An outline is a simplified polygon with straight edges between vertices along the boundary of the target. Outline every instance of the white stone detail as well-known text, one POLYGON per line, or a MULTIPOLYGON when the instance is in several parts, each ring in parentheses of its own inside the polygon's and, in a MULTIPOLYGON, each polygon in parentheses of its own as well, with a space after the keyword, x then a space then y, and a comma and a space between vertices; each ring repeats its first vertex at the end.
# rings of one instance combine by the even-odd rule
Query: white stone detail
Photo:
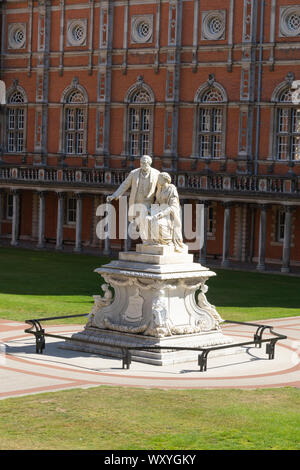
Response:
POLYGON ((21 49, 25 48, 26 44, 26 23, 10 23, 8 26, 8 49, 21 49))
POLYGON ((133 15, 131 21, 131 43, 146 43, 151 41, 153 36, 153 15, 133 15))
POLYGON ((86 45, 87 33, 87 19, 73 19, 68 22, 67 31, 67 42, 68 46, 84 46, 86 45))
POLYGON ((202 33, 201 37, 205 40, 220 40, 225 39, 226 21, 226 10, 212 10, 210 11, 204 11, 202 14, 202 33))
POLYGON ((280 9, 279 34, 279 36, 284 37, 294 37, 300 35, 300 5, 292 5, 294 6, 282 7, 280 9))
POLYGON ((94 304, 92 309, 88 317, 87 324, 86 322, 85 328, 89 328, 89 327, 93 326, 94 318, 97 313, 104 307, 109 305, 112 301, 112 293, 109 288, 108 284, 103 284, 102 287, 103 292, 104 292, 103 296, 97 295, 93 296, 94 300, 94 304))
POLYGON ((139 295, 139 290, 140 289, 136 288, 134 290, 134 294, 129 297, 129 300, 128 305, 124 313, 123 318, 127 321, 132 322, 136 322, 141 320, 142 316, 142 311, 144 299, 139 295))

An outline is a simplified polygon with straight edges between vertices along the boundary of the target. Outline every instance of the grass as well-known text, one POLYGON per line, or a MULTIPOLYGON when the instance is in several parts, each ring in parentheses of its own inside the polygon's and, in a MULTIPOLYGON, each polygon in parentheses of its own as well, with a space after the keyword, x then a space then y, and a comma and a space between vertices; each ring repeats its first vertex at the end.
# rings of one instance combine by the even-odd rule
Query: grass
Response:
MULTIPOLYGON (((85 255, 77 255, 69 253, 45 252, 15 248, 0 248, 0 318, 22 321, 29 318, 35 318, 45 316, 76 315, 90 312, 93 302, 92 295, 101 293, 101 277, 92 271, 102 264, 109 262, 109 258, 85 255)), ((63 320, 65 322, 86 323, 86 318, 80 319, 63 320)))
MULTIPOLYGON (((109 258, 87 255, 78 255, 69 253, 45 252, 8 247, 1 247, 0 252, 0 318, 22 321, 31 318, 89 313, 92 307, 93 301, 92 295, 101 293, 101 279, 99 275, 94 273, 94 269, 108 262, 109 258)), ((209 301, 216 306, 218 311, 224 319, 247 321, 300 315, 300 301, 299 278, 288 276, 250 272, 233 271, 216 269, 217 276, 208 281, 209 290, 207 296, 209 301)), ((85 323, 86 319, 75 318, 62 322, 85 323)))
MULTIPOLYGON (((203 450, 300 449, 300 390, 291 388, 255 390, 180 390, 139 389, 111 387, 98 387, 11 398, 0 401, 0 450, 32 449, 37 450, 96 450, 139 450, 203 450)), ((0 318, 23 321, 27 318, 88 313, 93 305, 92 295, 101 292, 101 279, 93 270, 109 260, 95 256, 18 249, 10 248, 0 248, 0 318)), ((223 318, 242 321, 299 315, 299 278, 286 276, 223 270, 216 270, 217 276, 209 280, 208 298, 217 308, 223 318)), ((79 318, 68 320, 79 324, 79 318)))
POLYGON ((247 391, 243 390, 150 390, 110 387, 99 387, 85 390, 73 390, 8 399, 0 401, 0 449, 22 449, 101 450, 105 449, 132 450, 144 449, 149 450, 205 450, 300 449, 300 390, 291 388, 247 391))
POLYGON ((299 289, 300 281, 299 277, 262 273, 221 270, 216 270, 217 276, 213 278, 207 283, 209 287, 208 296, 210 302, 215 305, 223 318, 240 321, 246 321, 267 319, 294 316, 300 315, 300 291, 299 289))

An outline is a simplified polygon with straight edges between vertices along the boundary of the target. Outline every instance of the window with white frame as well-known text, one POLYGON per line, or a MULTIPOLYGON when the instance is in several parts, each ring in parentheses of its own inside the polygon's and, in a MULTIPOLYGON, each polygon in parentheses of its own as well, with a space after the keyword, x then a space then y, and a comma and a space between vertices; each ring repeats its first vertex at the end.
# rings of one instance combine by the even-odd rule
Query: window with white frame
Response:
POLYGON ((283 242, 284 238, 285 218, 285 212, 282 208, 278 208, 276 211, 276 241, 279 242, 283 242))
POLYGON ((224 156, 225 135, 224 114, 225 109, 224 106, 225 99, 221 91, 217 87, 213 86, 205 90, 200 94, 196 114, 196 137, 195 154, 201 158, 220 158, 224 156))
POLYGON ((64 110, 64 122, 65 126, 64 143, 64 150, 66 154, 80 155, 86 153, 86 145, 85 141, 86 129, 86 104, 85 98, 79 90, 75 89, 69 93, 66 100, 66 104, 64 110))
POLYGON ((128 132, 129 152, 130 156, 135 157, 151 153, 151 146, 152 114, 152 107, 150 106, 151 98, 146 89, 141 89, 136 91, 131 97, 129 108, 128 125, 128 132))
POLYGON ((208 216, 207 219, 207 234, 211 236, 213 235, 214 219, 214 209, 212 205, 209 205, 207 212, 208 216))
POLYGON ((66 199, 65 214, 65 223, 68 225, 74 225, 76 222, 76 198, 71 196, 68 196, 66 199))
POLYGON ((11 93, 8 99, 7 108, 7 151, 11 153, 20 152, 25 151, 25 125, 26 111, 24 94, 20 90, 16 90, 11 93))
POLYGON ((300 107, 295 106, 292 101, 292 92, 290 88, 286 88, 279 96, 278 100, 278 104, 276 112, 276 156, 278 160, 287 160, 300 161, 300 107))
POLYGON ((5 202, 4 213, 6 221, 7 220, 11 220, 13 217, 13 195, 10 193, 6 193, 5 202))

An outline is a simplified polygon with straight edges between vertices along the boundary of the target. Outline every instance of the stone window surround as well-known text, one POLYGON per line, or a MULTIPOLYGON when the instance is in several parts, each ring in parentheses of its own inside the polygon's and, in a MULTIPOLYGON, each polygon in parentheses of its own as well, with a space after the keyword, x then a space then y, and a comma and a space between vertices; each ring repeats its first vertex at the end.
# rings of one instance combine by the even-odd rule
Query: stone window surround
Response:
POLYGON ((150 86, 146 84, 141 76, 138 76, 136 83, 131 86, 128 91, 124 100, 125 104, 124 110, 123 133, 123 149, 121 155, 125 157, 130 157, 129 141, 130 109, 135 107, 138 108, 146 108, 150 110, 150 123, 149 140, 150 144, 149 151, 149 155, 153 156, 153 141, 154 119, 154 113, 155 101, 154 94, 150 86), (149 96, 151 100, 147 103, 132 103, 132 98, 137 91, 142 88, 149 96))
POLYGON ((217 107, 223 109, 223 121, 222 144, 221 157, 215 158, 212 160, 217 160, 219 161, 226 158, 225 150, 226 146, 226 134, 227 116, 227 112, 228 100, 226 92, 222 85, 215 81, 214 76, 210 76, 206 83, 202 84, 198 89, 195 95, 194 103, 195 103, 194 119, 193 138, 193 149, 192 153, 191 158, 204 160, 210 160, 212 157, 200 157, 198 149, 199 149, 199 141, 198 143, 199 131, 198 133, 199 126, 200 108, 208 108, 217 107), (223 102, 217 102, 205 103, 201 102, 201 99, 204 94, 210 87, 214 87, 222 94, 223 98, 223 102))
POLYGON ((270 128, 269 147, 269 157, 266 159, 269 161, 274 161, 277 163, 288 164, 290 161, 294 164, 299 164, 300 160, 291 160, 293 159, 282 160, 278 159, 277 154, 277 112, 280 107, 295 108, 295 105, 292 103, 284 102, 280 102, 279 98, 282 93, 291 86, 292 82, 294 79, 294 75, 291 71, 290 73, 288 73, 283 82, 279 83, 272 93, 271 102, 270 128))
POLYGON ((6 131, 3 136, 4 142, 4 148, 7 153, 13 153, 22 154, 26 153, 27 131, 27 113, 28 101, 27 96, 24 89, 19 85, 18 80, 14 80, 13 85, 7 90, 6 99, 6 112, 4 115, 4 120, 3 127, 6 131), (13 152, 8 152, 8 110, 11 108, 17 109, 20 108, 24 110, 24 122, 23 145, 23 150, 21 151, 14 150, 13 152), (23 102, 14 103, 10 103, 10 97, 16 92, 21 94, 23 98, 23 102))
POLYGON ((84 157, 87 153, 87 143, 88 121, 88 95, 84 87, 80 85, 77 77, 74 77, 71 84, 64 90, 62 95, 61 102, 61 113, 60 120, 61 124, 60 129, 59 144, 59 148, 58 153, 68 155, 75 156, 73 157, 79 156, 80 158, 84 157), (66 109, 69 107, 77 107, 83 109, 84 113, 84 125, 83 142, 84 148, 82 153, 78 154, 74 153, 70 154, 66 152, 66 134, 65 129, 66 109), (71 104, 68 103, 68 98, 72 92, 76 91, 82 94, 84 100, 85 101, 81 103, 71 104))

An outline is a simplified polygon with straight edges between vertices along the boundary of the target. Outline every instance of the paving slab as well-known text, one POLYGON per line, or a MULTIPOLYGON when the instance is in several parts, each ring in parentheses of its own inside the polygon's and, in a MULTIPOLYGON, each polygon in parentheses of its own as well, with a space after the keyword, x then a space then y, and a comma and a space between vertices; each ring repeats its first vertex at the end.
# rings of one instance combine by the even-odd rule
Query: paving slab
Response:
MULTIPOLYGON (((291 386, 300 388, 300 317, 290 317, 256 322, 254 323, 272 325, 275 331, 288 337, 277 342, 274 359, 269 360, 264 343, 261 348, 252 346, 238 348, 234 353, 230 350, 208 355, 207 371, 200 372, 197 361, 164 366, 157 366, 136 362, 131 363, 130 369, 122 369, 122 359, 105 357, 94 354, 67 350, 60 348, 65 340, 46 337, 46 347, 43 354, 35 354, 35 337, 24 332, 28 325, 22 322, 0 320, 0 399, 38 393, 67 389, 93 387, 102 385, 115 386, 171 389, 250 388, 265 388, 291 386)), ((255 328, 244 325, 226 324, 222 328, 223 332, 236 342, 252 341, 255 328)), ((46 326, 46 332, 70 337, 74 332, 82 330, 82 325, 65 325, 46 326)), ((266 333, 266 337, 272 337, 266 333)))

